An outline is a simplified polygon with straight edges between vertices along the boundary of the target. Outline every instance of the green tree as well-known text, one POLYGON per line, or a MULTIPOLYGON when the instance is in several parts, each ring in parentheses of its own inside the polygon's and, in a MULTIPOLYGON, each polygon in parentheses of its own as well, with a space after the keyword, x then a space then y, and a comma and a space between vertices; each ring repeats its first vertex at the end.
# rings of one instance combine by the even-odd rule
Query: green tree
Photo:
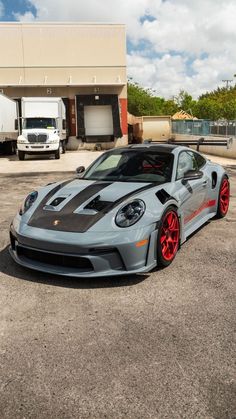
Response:
POLYGON ((137 116, 154 115, 172 115, 181 109, 200 119, 208 119, 212 120, 225 119, 229 120, 236 119, 236 86, 231 87, 228 89, 219 87, 211 92, 207 92, 200 96, 198 100, 193 100, 192 96, 182 89, 177 96, 172 99, 164 100, 166 99, 153 95, 152 89, 145 89, 132 81, 128 83, 128 108, 129 112, 137 116))
POLYGON ((178 95, 179 96, 174 97, 175 102, 177 105, 179 109, 184 110, 184 111, 193 115, 193 111, 195 110, 196 102, 197 101, 193 100, 192 96, 185 91, 181 89, 178 95))
POLYGON ((162 114, 165 115, 169 115, 173 116, 179 109, 178 106, 173 99, 168 99, 170 100, 165 100, 163 104, 162 110, 162 114))
POLYGON ((130 82, 128 84, 128 111, 132 114, 136 116, 158 115, 162 115, 162 108, 165 101, 164 99, 159 97, 153 96, 149 90, 143 88, 136 83, 130 82))
POLYGON ((195 106, 195 116, 200 119, 204 119, 217 120, 221 118, 222 113, 221 104, 215 100, 213 100, 209 98, 204 98, 200 100, 199 100, 195 106))

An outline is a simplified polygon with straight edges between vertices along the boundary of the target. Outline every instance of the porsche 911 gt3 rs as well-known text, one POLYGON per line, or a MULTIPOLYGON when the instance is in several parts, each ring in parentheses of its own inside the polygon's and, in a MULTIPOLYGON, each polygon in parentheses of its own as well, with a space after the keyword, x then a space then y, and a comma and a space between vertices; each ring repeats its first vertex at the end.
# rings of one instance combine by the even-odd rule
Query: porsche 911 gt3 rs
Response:
POLYGON ((147 272, 157 266, 167 266, 173 261, 180 246, 188 236, 213 217, 224 217, 228 211, 229 201, 229 178, 223 167, 206 159, 199 153, 185 146, 173 145, 156 145, 151 143, 129 146, 104 152, 89 168, 79 167, 77 171, 77 177, 68 181, 50 184, 30 193, 24 201, 10 228, 10 252, 14 260, 22 266, 42 271, 69 276, 90 277, 118 275, 147 272))

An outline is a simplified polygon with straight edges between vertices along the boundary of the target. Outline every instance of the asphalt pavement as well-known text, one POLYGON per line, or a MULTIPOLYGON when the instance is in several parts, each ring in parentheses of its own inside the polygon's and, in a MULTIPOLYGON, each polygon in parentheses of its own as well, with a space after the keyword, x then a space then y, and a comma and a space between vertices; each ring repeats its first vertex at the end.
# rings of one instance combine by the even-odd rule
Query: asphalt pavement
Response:
MULTIPOLYGON (((14 169, 2 171, 0 158, 0 371, 0 419, 92 418, 171 419, 236 419, 235 323, 236 235, 236 162, 228 164, 231 183, 231 204, 227 216, 221 220, 213 220, 202 228, 183 245, 173 263, 166 269, 156 270, 146 275, 120 278, 90 279, 65 278, 36 272, 19 267, 11 259, 8 252, 9 239, 8 234, 9 225, 23 198, 28 192, 52 181, 72 177, 70 172, 40 173, 29 168, 25 173, 14 169)), ((14 160, 9 160, 9 165, 14 165, 14 160)))

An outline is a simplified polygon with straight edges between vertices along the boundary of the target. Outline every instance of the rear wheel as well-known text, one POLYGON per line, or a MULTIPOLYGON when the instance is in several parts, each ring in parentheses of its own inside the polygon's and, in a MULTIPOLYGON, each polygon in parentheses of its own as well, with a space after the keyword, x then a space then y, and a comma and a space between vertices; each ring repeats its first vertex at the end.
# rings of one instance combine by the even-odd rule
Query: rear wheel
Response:
POLYGON ((24 151, 20 151, 19 149, 18 154, 19 161, 20 160, 24 160, 25 158, 25 152, 24 151))
POLYGON ((5 146, 6 154, 8 155, 12 155, 16 153, 15 141, 14 143, 14 141, 11 141, 7 142, 5 146))
POLYGON ((157 257, 158 265, 165 267, 171 264, 171 263, 175 257, 179 247, 180 231, 179 218, 175 207, 168 207, 164 213, 160 222, 157 241, 157 257))
POLYGON ((217 215, 216 213, 217 218, 222 218, 226 215, 228 211, 229 205, 230 188, 229 181, 226 175, 224 175, 221 181, 221 182, 218 199, 217 215))
POLYGON ((60 159, 60 145, 59 148, 56 150, 55 155, 55 159, 60 159))

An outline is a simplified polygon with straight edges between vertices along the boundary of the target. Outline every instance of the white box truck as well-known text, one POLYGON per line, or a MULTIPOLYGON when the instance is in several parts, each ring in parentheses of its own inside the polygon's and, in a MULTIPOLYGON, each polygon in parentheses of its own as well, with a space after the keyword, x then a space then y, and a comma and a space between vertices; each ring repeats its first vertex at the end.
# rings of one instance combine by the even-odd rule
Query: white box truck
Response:
POLYGON ((22 97, 22 131, 17 140, 17 147, 19 160, 24 160, 26 154, 54 154, 55 158, 59 160, 61 152, 65 152, 66 129, 65 124, 65 106, 61 98, 51 97, 22 97))
POLYGON ((16 149, 16 141, 19 134, 18 131, 18 110, 17 103, 13 100, 2 94, 0 94, 0 150, 5 154, 13 154, 16 149))

